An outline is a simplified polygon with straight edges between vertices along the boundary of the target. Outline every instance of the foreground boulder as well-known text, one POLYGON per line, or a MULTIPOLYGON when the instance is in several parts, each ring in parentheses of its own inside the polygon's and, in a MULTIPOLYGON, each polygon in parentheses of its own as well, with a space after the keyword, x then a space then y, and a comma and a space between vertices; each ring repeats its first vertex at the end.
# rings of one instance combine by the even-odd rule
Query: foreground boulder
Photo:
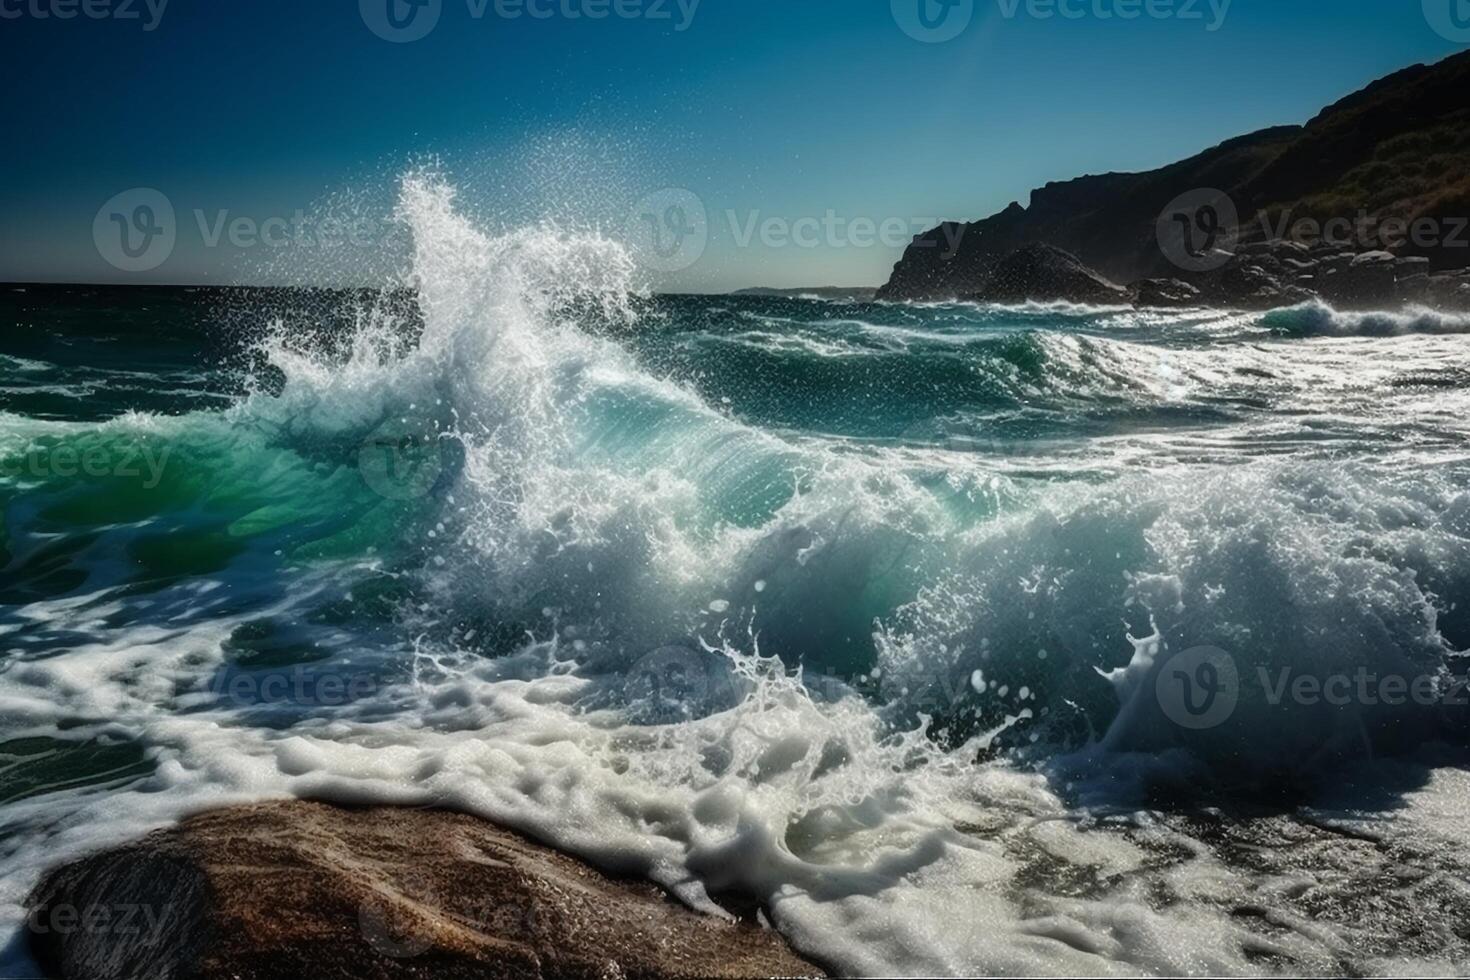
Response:
POLYGON ((1042 302, 1062 301, 1083 304, 1125 303, 1129 301, 1128 291, 1089 268, 1068 252, 1046 244, 1033 244, 1012 253, 996 265, 986 285, 972 298, 981 302, 1012 303, 1031 301, 1042 302))
POLYGON ((507 977, 610 978, 821 976, 821 971, 793 954, 778 934, 752 923, 727 921, 694 913, 646 882, 615 880, 570 857, 469 816, 439 811, 390 808, 342 809, 315 803, 291 802, 228 809, 189 819, 177 827, 54 870, 34 889, 28 903, 31 948, 49 975, 80 980, 285 977, 420 978, 442 979, 507 977))

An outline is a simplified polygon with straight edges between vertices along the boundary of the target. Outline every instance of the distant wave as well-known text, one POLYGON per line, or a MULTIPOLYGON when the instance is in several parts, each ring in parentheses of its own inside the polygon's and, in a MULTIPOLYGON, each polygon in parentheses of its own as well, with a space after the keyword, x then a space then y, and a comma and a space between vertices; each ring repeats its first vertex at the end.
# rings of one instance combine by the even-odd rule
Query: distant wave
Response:
POLYGON ((1393 336, 1407 334, 1455 334, 1470 333, 1470 314, 1437 311, 1421 307, 1410 307, 1401 312, 1343 312, 1319 301, 1299 306, 1271 311, 1261 317, 1260 324, 1276 334, 1293 337, 1353 336, 1393 336))
POLYGON ((974 304, 985 308, 1023 314, 1066 314, 1084 316, 1122 312, 1132 312, 1134 308, 1131 304, 1124 303, 1108 304, 1096 304, 1082 303, 1063 300, 1047 301, 1028 300, 1020 303, 982 303, 974 304))

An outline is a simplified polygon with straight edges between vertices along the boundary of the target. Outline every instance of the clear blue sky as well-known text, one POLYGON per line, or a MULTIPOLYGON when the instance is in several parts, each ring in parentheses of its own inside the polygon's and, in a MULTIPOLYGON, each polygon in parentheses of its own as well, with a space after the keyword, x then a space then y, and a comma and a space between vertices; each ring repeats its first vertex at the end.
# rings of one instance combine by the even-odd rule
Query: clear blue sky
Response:
POLYGON ((415 163, 436 158, 485 225, 502 226, 549 218, 623 233, 639 199, 668 187, 690 190, 707 211, 710 243, 696 263, 654 279, 664 288, 718 291, 749 285, 878 284, 902 249, 849 224, 857 218, 917 232, 928 219, 985 217, 1045 182, 1091 172, 1150 168, 1266 125, 1304 121, 1325 104, 1399 67, 1445 57, 1465 47, 1431 28, 1420 0, 1234 0, 1216 30, 1209 0, 1197 0, 1201 18, 1100 18, 1131 0, 1068 0, 1083 17, 1033 17, 1024 0, 976 0, 964 30, 942 44, 916 41, 898 23, 921 0, 700 0, 691 19, 675 0, 499 0, 534 4, 549 17, 502 17, 494 0, 441 0, 435 27, 423 39, 391 44, 369 28, 390 0, 171 0, 156 19, 146 0, 130 0, 136 19, 55 16, 98 0, 0 0, 0 78, 7 91, 0 278, 22 280, 209 282, 378 281, 402 256, 396 235, 376 223, 390 212, 396 175, 415 163), (159 189, 176 210, 176 245, 157 269, 126 273, 105 262, 94 242, 94 220, 108 198, 138 186, 159 189), (315 223, 330 216, 357 221, 352 242, 301 241, 252 245, 248 230, 299 212, 315 223), (800 247, 768 234, 740 242, 751 222, 805 220, 818 246, 800 247), (245 237, 210 241, 221 220, 245 219, 245 237), (564 10, 610 16, 568 18, 564 10))

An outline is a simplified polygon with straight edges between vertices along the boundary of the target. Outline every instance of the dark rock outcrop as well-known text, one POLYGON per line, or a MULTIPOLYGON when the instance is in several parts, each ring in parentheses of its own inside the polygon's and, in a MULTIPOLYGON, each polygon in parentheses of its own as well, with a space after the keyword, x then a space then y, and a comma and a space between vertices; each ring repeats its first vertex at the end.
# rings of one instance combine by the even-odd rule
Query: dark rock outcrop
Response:
MULTIPOLYGON (((1227 142, 1189 159, 1146 173, 1088 176, 1034 190, 1028 208, 1015 203, 990 218, 966 224, 948 223, 915 238, 879 295, 880 299, 941 299, 972 295, 984 287, 1000 259, 1029 244, 1044 243, 1065 250, 1115 283, 1165 277, 1187 280, 1205 290, 1219 265, 1204 273, 1180 268, 1159 245, 1158 222, 1167 207, 1183 195, 1213 189, 1223 192, 1238 213, 1237 238, 1243 247, 1283 238, 1295 247, 1289 278, 1318 272, 1312 263, 1342 252, 1353 255, 1387 247, 1399 255, 1427 257, 1430 271, 1465 266, 1470 210, 1470 52, 1427 66, 1416 66, 1387 77, 1325 109, 1305 125, 1271 128, 1227 142), (1383 221, 1413 222, 1427 218, 1435 234, 1426 239, 1389 243, 1383 221), (1333 223, 1352 229, 1347 240, 1334 240, 1320 231, 1333 223), (1319 238, 1306 240, 1294 231, 1303 220, 1315 223, 1319 238)), ((1361 283, 1355 275, 1345 291, 1349 295, 1371 294, 1383 281, 1361 283)), ((1246 295, 1271 292, 1258 276, 1246 295)), ((1251 256, 1235 248, 1237 259, 1251 256)))
POLYGON ((1171 200, 1200 187, 1231 186, 1247 179, 1300 132, 1296 126, 1267 130, 1222 145, 1181 163, 1143 174, 1109 174, 1050 184, 1033 192, 1029 208, 1015 203, 993 217, 972 223, 941 226, 917 237, 896 265, 888 283, 878 292, 878 299, 939 299, 971 294, 985 282, 996 261, 1021 247, 1040 242, 1062 248, 1115 282, 1131 282, 1141 278, 1178 277, 1180 271, 1169 264, 1159 250, 1155 227, 1158 216, 1171 200))
POLYGON ((1407 301, 1439 309, 1459 311, 1470 311, 1470 268, 1431 275, 1413 273, 1400 283, 1407 301))
POLYGON ((1386 251, 1372 251, 1356 255, 1349 261, 1329 270, 1316 284, 1317 291, 1323 298, 1336 305, 1344 307, 1383 307, 1399 301, 1395 255, 1386 251))
POLYGON ((1206 303, 1215 306, 1259 310, 1294 305, 1314 300, 1318 297, 1313 288, 1321 263, 1308 255, 1308 250, 1296 243, 1285 241, 1275 241, 1240 247, 1220 269, 1200 274, 1195 280, 1206 303))
POLYGON ((1141 308, 1175 308, 1202 305, 1201 290, 1191 284, 1177 279, 1149 279, 1140 281, 1134 284, 1135 305, 1141 308))
POLYGON ((234 808, 200 816, 128 846, 57 868, 38 885, 28 900, 31 947, 49 974, 69 980, 220 978, 247 980, 285 977, 418 978, 612 978, 820 976, 822 972, 793 954, 778 934, 749 922, 734 922, 696 914, 646 882, 615 880, 572 858, 471 817, 440 811, 389 808, 343 809, 304 801, 234 808))
POLYGON ((1058 301, 1093 304, 1119 303, 1128 301, 1128 291, 1104 278, 1067 252, 1048 245, 1034 244, 1013 252, 995 265, 983 286, 973 295, 967 298, 983 302, 1008 303, 1031 301, 1047 302, 1058 301))

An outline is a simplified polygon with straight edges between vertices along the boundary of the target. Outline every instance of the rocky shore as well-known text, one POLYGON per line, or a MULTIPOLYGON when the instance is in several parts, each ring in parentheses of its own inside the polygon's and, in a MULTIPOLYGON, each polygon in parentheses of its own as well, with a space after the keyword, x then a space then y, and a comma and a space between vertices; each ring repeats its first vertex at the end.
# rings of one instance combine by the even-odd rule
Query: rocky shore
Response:
POLYGON ((1336 245, 1310 245, 1290 240, 1277 240, 1240 245, 1219 270, 1200 276, 1190 283, 1177 280, 1144 280, 1132 285, 1133 301, 1140 306, 1184 306, 1206 304, 1249 309, 1267 309, 1321 301, 1342 309, 1391 309, 1411 305, 1458 311, 1470 310, 1470 268, 1432 272, 1427 257, 1401 256, 1382 249, 1359 252, 1336 245))
POLYGON ((306 801, 232 808, 202 815, 128 845, 53 870, 29 896, 27 924, 33 953, 48 975, 69 980, 182 980, 186 978, 257 980, 282 977, 353 978, 631 978, 822 976, 822 970, 798 957, 753 911, 748 921, 701 916, 646 882, 615 879, 554 850, 469 816, 441 811, 379 807, 350 810, 306 801))
POLYGON ((1357 253, 1330 245, 1314 248, 1292 241, 1271 241, 1242 246, 1225 256, 1221 268, 1189 278, 1143 279, 1126 286, 1111 282, 1070 253, 1043 243, 1026 246, 999 261, 978 290, 957 295, 958 299, 993 303, 1060 302, 1101 305, 1130 304, 1140 308, 1174 308, 1207 306, 1261 311, 1319 301, 1341 309, 1393 309, 1412 305, 1452 311, 1470 311, 1470 269, 1432 273, 1425 258, 1397 256, 1385 250, 1357 253))

